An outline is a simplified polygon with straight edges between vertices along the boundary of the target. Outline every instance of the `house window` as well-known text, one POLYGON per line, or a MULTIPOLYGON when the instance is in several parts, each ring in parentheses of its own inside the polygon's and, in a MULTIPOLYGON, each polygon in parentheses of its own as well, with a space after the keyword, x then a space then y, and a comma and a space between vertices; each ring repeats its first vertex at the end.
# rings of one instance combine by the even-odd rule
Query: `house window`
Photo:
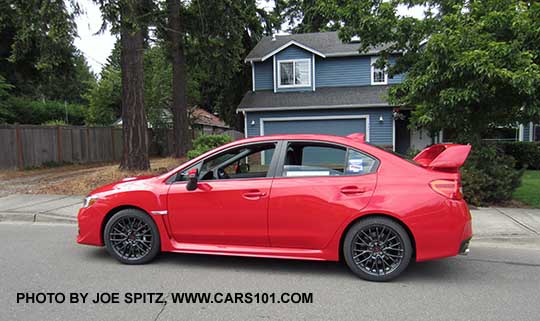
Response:
POLYGON ((388 83, 388 75, 385 69, 377 68, 379 67, 374 66, 378 58, 376 57, 372 57, 371 60, 371 84, 374 85, 384 85, 388 83))
POLYGON ((278 78, 279 80, 278 87, 282 88, 293 87, 307 87, 311 86, 311 63, 310 59, 304 59, 300 60, 283 60, 278 62, 278 78))

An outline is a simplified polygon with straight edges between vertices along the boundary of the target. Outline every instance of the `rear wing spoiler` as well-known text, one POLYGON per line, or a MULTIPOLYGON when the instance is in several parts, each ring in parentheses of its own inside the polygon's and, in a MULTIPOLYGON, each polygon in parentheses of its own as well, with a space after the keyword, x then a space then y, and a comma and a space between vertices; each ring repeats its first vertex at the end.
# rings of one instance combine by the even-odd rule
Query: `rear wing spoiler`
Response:
POLYGON ((451 170, 457 170, 463 165, 469 154, 471 149, 471 145, 447 144, 435 144, 425 149, 412 159, 421 166, 429 168, 451 170))

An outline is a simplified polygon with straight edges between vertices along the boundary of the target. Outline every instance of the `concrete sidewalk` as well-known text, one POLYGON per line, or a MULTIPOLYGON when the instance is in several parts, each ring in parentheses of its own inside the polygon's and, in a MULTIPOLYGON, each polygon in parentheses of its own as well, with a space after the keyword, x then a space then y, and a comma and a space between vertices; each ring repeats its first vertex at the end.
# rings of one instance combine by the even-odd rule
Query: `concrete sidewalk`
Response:
POLYGON ((22 222, 61 223, 76 223, 76 219, 78 211, 81 206, 83 201, 83 197, 79 196, 51 195, 17 194, 0 197, 0 221, 22 222))
MULTIPOLYGON (((62 223, 76 223, 76 217, 79 209, 82 204, 82 196, 50 195, 12 194, 0 198, 0 221, 23 222, 62 223)), ((516 238, 540 240, 540 209, 495 208, 481 208, 471 211, 473 219, 473 230, 476 240, 486 240, 516 238)))

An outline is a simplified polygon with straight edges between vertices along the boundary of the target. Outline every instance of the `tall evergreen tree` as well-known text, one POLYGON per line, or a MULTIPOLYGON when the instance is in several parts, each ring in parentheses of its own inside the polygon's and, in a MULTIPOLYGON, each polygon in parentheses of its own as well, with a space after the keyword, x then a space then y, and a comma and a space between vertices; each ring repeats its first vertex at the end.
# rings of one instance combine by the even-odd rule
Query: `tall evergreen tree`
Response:
POLYGON ((167 26, 167 38, 169 46, 172 66, 172 96, 171 109, 173 117, 173 136, 174 156, 178 157, 185 156, 191 145, 191 136, 189 132, 187 97, 187 89, 186 58, 184 48, 184 24, 181 20, 181 0, 167 0, 168 21, 167 26))
POLYGON ((147 131, 147 120, 144 105, 144 59, 143 59, 145 39, 148 24, 155 6, 151 0, 96 0, 100 7, 105 23, 110 24, 114 33, 120 34, 121 52, 120 60, 122 75, 122 109, 123 131, 123 153, 120 168, 126 170, 145 170, 150 167, 148 155, 149 145, 147 131))
POLYGON ((76 35, 75 15, 79 13, 78 5, 73 1, 15 0, 0 1, 0 72, 13 87, 13 95, 42 99, 65 100, 69 102, 83 102, 81 96, 87 91, 94 79, 81 53, 74 47, 73 42, 76 35))

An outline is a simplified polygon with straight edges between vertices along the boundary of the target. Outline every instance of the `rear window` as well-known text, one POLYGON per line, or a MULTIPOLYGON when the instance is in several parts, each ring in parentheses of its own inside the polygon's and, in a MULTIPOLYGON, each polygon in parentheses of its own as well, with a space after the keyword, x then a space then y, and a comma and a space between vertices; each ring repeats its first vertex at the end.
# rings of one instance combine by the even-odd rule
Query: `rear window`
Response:
POLYGON ((289 177, 328 176, 359 175, 368 174, 376 171, 378 164, 378 160, 366 154, 356 150, 337 145, 322 143, 300 142, 293 142, 288 144, 286 155, 282 171, 282 176, 289 177))

